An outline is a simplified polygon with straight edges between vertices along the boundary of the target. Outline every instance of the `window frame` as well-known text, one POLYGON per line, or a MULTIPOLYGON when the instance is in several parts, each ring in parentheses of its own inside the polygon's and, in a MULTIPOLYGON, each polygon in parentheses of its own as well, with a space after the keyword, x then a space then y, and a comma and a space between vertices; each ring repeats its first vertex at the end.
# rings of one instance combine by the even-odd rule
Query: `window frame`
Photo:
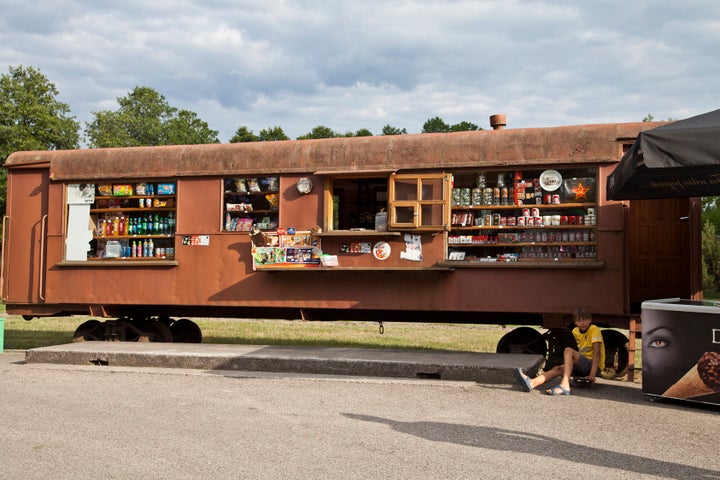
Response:
POLYGON ((389 178, 388 195, 388 228, 399 230, 430 231, 446 231, 450 230, 452 174, 446 173, 435 173, 431 174, 425 173, 392 173, 389 178), (406 199, 398 199, 399 191, 396 184, 400 181, 406 183, 415 183, 415 189, 414 198, 406 199), (424 191, 423 186, 431 181, 436 184, 440 180, 441 187, 438 192, 440 197, 424 198, 424 191), (423 213, 428 207, 434 211, 440 208, 440 222, 426 225, 423 213), (399 213, 400 209, 410 209, 412 221, 405 221, 399 213))

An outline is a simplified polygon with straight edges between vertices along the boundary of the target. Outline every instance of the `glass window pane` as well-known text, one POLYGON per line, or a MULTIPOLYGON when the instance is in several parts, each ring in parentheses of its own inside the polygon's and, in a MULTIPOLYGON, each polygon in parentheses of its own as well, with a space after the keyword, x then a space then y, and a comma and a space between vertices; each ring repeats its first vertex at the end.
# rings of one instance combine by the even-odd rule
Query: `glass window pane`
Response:
POLYGON ((417 178, 411 179, 395 179, 395 198, 392 200, 409 201, 417 201, 417 178))
POLYGON ((435 178, 431 179, 427 178, 422 178, 422 198, 419 200, 443 200, 443 178, 435 178))
POLYGON ((405 224, 414 225, 415 219, 415 208, 411 206, 396 206, 394 210, 395 214, 395 219, 396 223, 401 224, 405 224))
POLYGON ((427 227, 434 226, 441 227, 445 225, 445 217, 444 219, 445 206, 441 204, 425 204, 421 206, 421 227, 427 227))

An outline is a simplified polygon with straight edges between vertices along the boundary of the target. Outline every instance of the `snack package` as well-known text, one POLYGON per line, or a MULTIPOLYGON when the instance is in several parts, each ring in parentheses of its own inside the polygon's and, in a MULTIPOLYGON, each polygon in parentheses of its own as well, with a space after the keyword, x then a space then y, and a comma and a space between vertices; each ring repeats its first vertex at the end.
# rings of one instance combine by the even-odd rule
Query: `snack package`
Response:
POLYGON ((175 184, 173 183, 160 183, 158 184, 157 185, 157 195, 174 195, 175 193, 175 184))
POLYGON ((113 196, 133 196, 133 186, 130 184, 118 184, 113 186, 113 196))
POLYGON ((247 187, 249 192, 253 193, 257 193, 261 192, 260 186, 257 178, 249 178, 247 181, 247 187))
POLYGON ((112 185, 108 184, 99 184, 98 187, 98 195, 101 196, 112 196, 113 192, 112 185))

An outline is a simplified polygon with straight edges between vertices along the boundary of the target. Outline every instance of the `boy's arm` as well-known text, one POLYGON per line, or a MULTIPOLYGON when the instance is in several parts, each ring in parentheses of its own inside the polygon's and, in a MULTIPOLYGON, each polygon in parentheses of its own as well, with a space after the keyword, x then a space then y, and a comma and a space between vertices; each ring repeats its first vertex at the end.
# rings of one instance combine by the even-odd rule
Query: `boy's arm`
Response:
POLYGON ((596 378, 596 374, 598 370, 600 358, 600 354, 602 346, 602 342, 595 342, 592 344, 593 350, 593 354, 591 370, 587 377, 590 381, 595 382, 596 378))

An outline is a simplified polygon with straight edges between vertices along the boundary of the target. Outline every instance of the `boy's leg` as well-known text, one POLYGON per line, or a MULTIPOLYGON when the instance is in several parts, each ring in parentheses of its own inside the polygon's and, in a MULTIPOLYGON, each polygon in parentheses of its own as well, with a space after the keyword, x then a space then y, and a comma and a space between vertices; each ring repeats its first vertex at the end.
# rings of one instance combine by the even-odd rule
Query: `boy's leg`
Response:
POLYGON ((535 377, 530 380, 532 388, 535 388, 559 376, 563 375, 563 365, 558 365, 547 371, 542 372, 535 377))
POLYGON ((564 361, 563 366, 562 377, 561 381, 559 385, 565 389, 569 391, 570 389, 570 378, 571 378, 573 369, 579 358, 580 354, 577 350, 567 347, 564 351, 564 361))

